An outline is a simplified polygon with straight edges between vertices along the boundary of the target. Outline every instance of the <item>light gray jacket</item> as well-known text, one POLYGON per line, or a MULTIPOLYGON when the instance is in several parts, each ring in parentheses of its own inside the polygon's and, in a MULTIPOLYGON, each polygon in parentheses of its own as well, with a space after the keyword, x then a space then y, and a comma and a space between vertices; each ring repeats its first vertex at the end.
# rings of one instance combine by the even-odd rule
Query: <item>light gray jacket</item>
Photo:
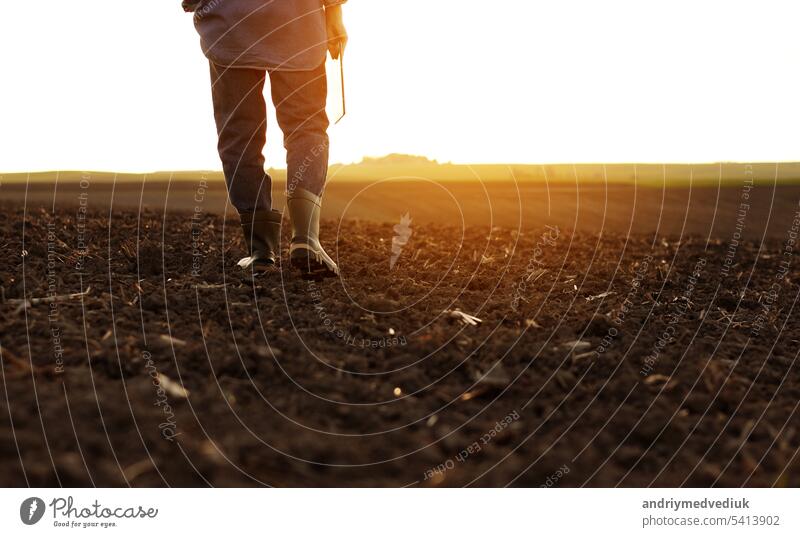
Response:
POLYGON ((194 24, 201 38, 201 46, 204 53, 211 62, 225 67, 250 68, 269 70, 301 71, 314 69, 324 62, 327 49, 327 36, 324 11, 326 7, 342 4, 347 0, 182 0, 185 11, 194 11, 194 24))

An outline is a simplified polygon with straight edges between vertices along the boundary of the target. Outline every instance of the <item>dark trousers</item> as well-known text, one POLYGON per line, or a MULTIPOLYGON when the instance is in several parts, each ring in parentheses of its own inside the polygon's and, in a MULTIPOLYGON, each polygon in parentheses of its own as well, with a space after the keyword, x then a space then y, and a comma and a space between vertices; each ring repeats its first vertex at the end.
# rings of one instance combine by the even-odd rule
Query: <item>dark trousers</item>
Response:
MULTIPOLYGON (((266 75, 265 70, 226 68, 211 63, 212 95, 219 142, 218 147, 231 202, 240 213, 272 208, 271 179, 265 172, 263 150, 266 140, 266 105, 263 93, 266 75)), ((284 134, 284 145, 287 151, 287 188, 290 192, 298 186, 318 195, 322 193, 327 175, 329 143, 327 132, 329 123, 325 108, 327 96, 327 83, 325 69, 323 65, 313 71, 269 72, 272 98, 278 123, 284 134)))

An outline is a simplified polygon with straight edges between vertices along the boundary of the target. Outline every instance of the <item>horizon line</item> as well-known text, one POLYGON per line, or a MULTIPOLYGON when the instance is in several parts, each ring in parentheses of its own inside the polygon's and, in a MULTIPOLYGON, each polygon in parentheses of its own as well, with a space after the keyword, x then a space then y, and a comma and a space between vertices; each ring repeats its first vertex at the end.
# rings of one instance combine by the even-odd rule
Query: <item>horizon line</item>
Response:
MULTIPOLYGON (((487 166, 504 167, 536 167, 555 166, 560 167, 573 166, 699 166, 740 165, 800 165, 800 160, 790 161, 688 161, 659 162, 639 161, 590 162, 498 163, 487 162, 481 163, 441 162, 430 159, 426 162, 411 162, 393 161, 381 162, 384 157, 376 157, 374 162, 332 163, 328 167, 389 166, 397 165, 483 167, 487 166)), ((7 175, 64 174, 84 173, 89 174, 139 175, 202 173, 223 173, 222 169, 171 169, 140 171, 130 171, 91 169, 48 169, 9 171, 0 171, 0 178, 7 175)), ((287 172, 285 167, 269 167, 264 169, 282 172, 287 172)), ((423 156, 407 155, 411 157, 428 158, 423 156)))

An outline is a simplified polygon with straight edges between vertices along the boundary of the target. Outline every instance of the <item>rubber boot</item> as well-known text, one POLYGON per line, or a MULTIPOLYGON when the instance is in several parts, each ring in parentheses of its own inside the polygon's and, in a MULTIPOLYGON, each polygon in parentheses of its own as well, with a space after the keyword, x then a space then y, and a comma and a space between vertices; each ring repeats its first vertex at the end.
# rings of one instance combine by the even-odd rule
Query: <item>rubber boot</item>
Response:
POLYGON ((338 276, 339 270, 336 264, 323 249, 319 241, 319 232, 321 205, 321 197, 301 188, 296 188, 287 195, 288 210, 292 229, 292 238, 290 248, 290 260, 292 268, 298 270, 304 279, 319 279, 338 276))
POLYGON ((260 272, 267 270, 276 263, 280 249, 280 238, 281 212, 274 210, 262 210, 258 211, 240 214, 241 224, 249 255, 238 262, 239 267, 249 271, 260 272))

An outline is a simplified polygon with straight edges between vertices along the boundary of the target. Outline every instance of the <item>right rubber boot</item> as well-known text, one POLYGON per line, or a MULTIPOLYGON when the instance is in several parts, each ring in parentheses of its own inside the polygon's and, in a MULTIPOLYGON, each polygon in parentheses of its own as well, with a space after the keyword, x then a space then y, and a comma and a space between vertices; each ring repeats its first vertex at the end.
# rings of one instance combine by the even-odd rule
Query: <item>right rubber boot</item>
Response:
POLYGON ((302 278, 316 280, 328 277, 336 277, 339 273, 339 268, 322 247, 319 240, 319 233, 321 206, 321 197, 301 188, 296 188, 287 195, 287 202, 292 231, 292 236, 289 255, 292 268, 299 271, 302 278))
POLYGON ((253 212, 244 212, 240 214, 241 225, 249 255, 238 262, 238 266, 245 270, 257 273, 264 272, 276 264, 280 249, 280 240, 281 212, 273 210, 261 210, 253 212))

